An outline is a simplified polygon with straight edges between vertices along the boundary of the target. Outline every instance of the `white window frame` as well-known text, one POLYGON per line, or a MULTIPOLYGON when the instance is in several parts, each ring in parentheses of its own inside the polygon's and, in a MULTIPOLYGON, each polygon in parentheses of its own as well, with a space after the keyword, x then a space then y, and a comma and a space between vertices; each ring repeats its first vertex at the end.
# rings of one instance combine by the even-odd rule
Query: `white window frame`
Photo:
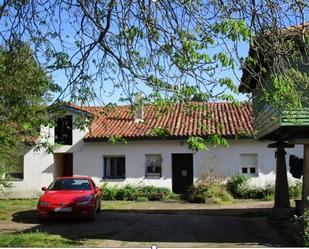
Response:
MULTIPOLYGON (((162 155, 160 154, 145 154, 145 177, 156 177, 160 178, 162 175, 162 155), (151 157, 152 156, 156 156, 160 157, 159 162, 160 160, 160 173, 149 173, 147 170, 148 167, 150 167, 150 165, 146 165, 149 163, 147 159, 147 157, 151 157)), ((156 167, 155 165, 152 167, 156 167)))
POLYGON ((258 158, 258 154, 256 153, 241 153, 240 156, 240 165, 241 163, 240 169, 240 173, 246 175, 253 177, 258 177, 259 175, 259 169, 258 164, 259 166, 258 158), (256 165, 243 165, 242 156, 255 156, 256 158, 256 165), (253 168, 255 168, 255 173, 250 173, 250 169, 253 168), (243 168, 247 168, 247 173, 243 173, 243 168))
POLYGON ((104 155, 103 158, 103 177, 101 178, 108 180, 125 180, 126 178, 126 156, 124 155, 104 155), (125 173, 124 177, 110 177, 112 176, 107 177, 106 174, 107 165, 106 164, 106 160, 110 159, 111 158, 124 158, 125 166, 124 164, 125 169, 125 173))

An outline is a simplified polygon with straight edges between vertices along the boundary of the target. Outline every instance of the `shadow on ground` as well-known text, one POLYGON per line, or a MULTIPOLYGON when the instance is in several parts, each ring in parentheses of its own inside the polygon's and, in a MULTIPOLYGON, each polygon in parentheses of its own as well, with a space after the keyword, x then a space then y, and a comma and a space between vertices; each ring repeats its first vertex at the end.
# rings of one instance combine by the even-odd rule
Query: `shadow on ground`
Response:
MULTIPOLYGON (((264 208, 232 209, 231 208, 225 209, 184 209, 186 210, 177 209, 173 210, 169 209, 125 209, 113 209, 101 211, 101 214, 128 213, 135 214, 133 213, 148 214, 161 214, 182 215, 180 214, 187 215, 195 215, 218 216, 227 216, 248 217, 259 217, 263 216, 268 217, 271 212, 271 208, 264 208)), ((35 210, 27 210, 25 211, 17 212, 13 214, 12 222, 34 224, 38 222, 35 210)), ((84 220, 73 218, 75 219, 62 218, 64 219, 51 220, 48 222, 78 222, 84 220)))
POLYGON ((281 230, 276 228, 273 224, 269 222, 268 216, 271 212, 271 208, 251 208, 249 209, 211 209, 189 210, 126 210, 121 209, 117 210, 105 210, 100 213, 94 222, 79 220, 53 220, 43 224, 39 224, 34 210, 19 212, 15 213, 12 220, 15 224, 18 223, 34 224, 29 228, 22 231, 25 232, 39 231, 51 234, 57 234, 69 239, 78 240, 97 239, 121 241, 128 242, 169 242, 174 243, 178 242, 199 243, 236 243, 242 245, 251 244, 265 246, 297 246, 292 238, 283 234, 281 230))

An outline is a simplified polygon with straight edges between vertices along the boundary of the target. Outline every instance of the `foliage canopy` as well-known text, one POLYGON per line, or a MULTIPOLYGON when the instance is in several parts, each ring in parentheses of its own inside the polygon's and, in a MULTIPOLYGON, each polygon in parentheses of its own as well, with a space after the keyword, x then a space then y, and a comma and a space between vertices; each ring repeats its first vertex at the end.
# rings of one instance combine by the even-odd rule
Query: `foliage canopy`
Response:
POLYGON ((27 44, 17 41, 13 45, 10 49, 0 48, 0 141, 0 176, 5 172, 9 172, 11 168, 15 166, 20 156, 25 152, 27 144, 31 144, 38 138, 39 134, 40 125, 49 123, 48 110, 48 104, 52 99, 52 94, 57 92, 61 89, 55 84, 51 80, 33 57, 33 52, 27 44))
MULTIPOLYGON (((253 77, 259 86, 266 89, 263 84, 266 70, 270 73, 275 86, 276 94, 265 94, 264 100, 282 105, 288 104, 298 107, 303 100, 308 101, 307 97, 299 92, 295 76, 300 79, 303 89, 308 89, 308 76, 297 72, 288 71, 296 62, 306 66, 309 39, 307 33, 306 15, 308 14, 308 0, 249 0, 245 1, 233 0, 174 0, 170 1, 158 0, 111 0, 105 1, 61 0, 29 1, 3 0, 0 6, 0 42, 4 51, 11 51, 17 40, 28 45, 28 52, 12 55, 17 58, 32 51, 30 60, 20 66, 10 65, 9 70, 5 65, 0 68, 3 72, 2 82, 17 82, 6 88, 6 99, 0 108, 2 119, 11 120, 20 127, 16 129, 7 122, 1 122, 1 138, 18 132, 18 137, 34 133, 35 128, 41 121, 41 104, 45 90, 58 90, 44 74, 47 73, 52 76, 57 72, 66 76, 66 83, 60 93, 54 100, 68 100, 84 104, 94 101, 102 105, 106 104, 102 96, 111 96, 117 91, 121 92, 121 100, 133 104, 133 96, 138 92, 143 92, 143 101, 168 106, 171 101, 185 102, 189 100, 199 101, 220 100, 237 102, 234 95, 238 93, 238 70, 241 66, 253 77), (253 49, 246 61, 244 51, 249 44, 253 49), (20 77, 25 77, 24 82, 19 81, 20 77), (29 76, 23 76, 26 70, 29 76), (282 97, 290 93, 289 98, 282 97), (7 108, 9 102, 14 103, 7 108)), ((204 140, 200 138, 190 138, 189 143, 193 149, 205 149, 204 140)), ((17 136, 13 139, 5 139, 5 148, 20 141, 17 136)), ((226 141, 217 136, 212 136, 212 142, 226 145, 226 141)), ((21 61, 11 59, 13 64, 21 61)), ((0 152, 2 157, 7 153, 0 152)))

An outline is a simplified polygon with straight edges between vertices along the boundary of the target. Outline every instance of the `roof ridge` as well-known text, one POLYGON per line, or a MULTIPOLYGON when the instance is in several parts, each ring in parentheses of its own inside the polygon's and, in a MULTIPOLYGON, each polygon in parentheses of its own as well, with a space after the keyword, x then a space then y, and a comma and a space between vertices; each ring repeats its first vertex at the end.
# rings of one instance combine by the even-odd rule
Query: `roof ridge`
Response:
MULTIPOLYGON (((183 105, 185 103, 203 104, 233 104, 234 106, 234 102, 230 101, 189 101, 185 102, 172 102, 171 104, 183 105)), ((109 104, 108 104, 104 106, 100 106, 92 105, 94 106, 88 105, 79 105, 75 103, 69 102, 68 105, 76 108, 80 107, 81 108, 104 108, 109 107, 109 104)), ((116 108, 127 107, 133 106, 129 104, 126 105, 115 105, 116 108)), ((153 106, 156 104, 152 103, 146 103, 143 105, 148 106, 153 106)), ((240 104, 251 104, 247 102, 249 101, 239 101, 240 104)))

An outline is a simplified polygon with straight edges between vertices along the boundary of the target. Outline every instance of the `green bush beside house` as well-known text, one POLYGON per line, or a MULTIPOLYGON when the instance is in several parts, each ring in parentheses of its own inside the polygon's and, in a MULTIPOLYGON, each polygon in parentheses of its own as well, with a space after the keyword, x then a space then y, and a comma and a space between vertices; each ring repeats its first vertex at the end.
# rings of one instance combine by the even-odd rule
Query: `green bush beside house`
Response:
MULTIPOLYGON (((254 186, 250 185, 250 177, 242 174, 237 174, 233 176, 226 181, 223 179, 216 176, 210 172, 200 175, 195 183, 188 189, 187 194, 182 197, 190 202, 199 203, 207 203, 212 202, 217 203, 226 202, 230 202, 234 199, 249 199, 274 200, 275 187, 272 183, 262 187, 254 186)), ((174 199, 181 199, 180 195, 173 194, 170 189, 162 187, 158 187, 151 185, 139 185, 127 184, 123 186, 114 185, 110 185, 107 183, 102 184, 103 200, 116 200, 139 201, 153 200, 174 199)), ((294 184, 289 184, 290 198, 297 198, 301 197, 302 185, 301 181, 294 184)))
MULTIPOLYGON (((259 186, 251 186, 250 183, 250 177, 242 174, 237 174, 228 179, 227 184, 227 189, 231 194, 234 198, 241 199, 255 199, 272 200, 274 197, 275 192, 275 188, 274 184, 266 184, 268 185, 261 187, 263 186, 257 187, 259 186)), ((302 184, 301 182, 297 182, 293 184, 289 184, 289 190, 290 198, 297 198, 301 197, 302 189, 302 184)))
POLYGON ((129 200, 134 201, 139 200, 137 201, 148 200, 157 200, 166 199, 170 198, 174 196, 172 192, 167 188, 162 187, 158 187, 151 185, 137 185, 127 184, 123 186, 116 186, 118 185, 112 186, 108 185, 108 183, 104 183, 102 186, 103 200, 129 200))

